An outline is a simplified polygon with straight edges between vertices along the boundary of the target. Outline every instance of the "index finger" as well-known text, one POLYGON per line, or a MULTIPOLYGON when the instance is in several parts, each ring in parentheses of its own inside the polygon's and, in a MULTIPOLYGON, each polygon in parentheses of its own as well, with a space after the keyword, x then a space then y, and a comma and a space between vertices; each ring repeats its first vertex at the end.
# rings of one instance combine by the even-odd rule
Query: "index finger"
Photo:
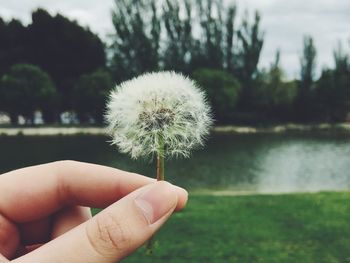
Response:
POLYGON ((154 182, 155 180, 144 176, 100 165, 71 161, 59 161, 51 163, 25 168, 6 173, 0 176, 0 213, 12 220, 16 222, 23 222, 35 220, 49 215, 66 205, 70 205, 75 204, 84 206, 101 207, 105 207, 138 188, 147 184, 154 182))

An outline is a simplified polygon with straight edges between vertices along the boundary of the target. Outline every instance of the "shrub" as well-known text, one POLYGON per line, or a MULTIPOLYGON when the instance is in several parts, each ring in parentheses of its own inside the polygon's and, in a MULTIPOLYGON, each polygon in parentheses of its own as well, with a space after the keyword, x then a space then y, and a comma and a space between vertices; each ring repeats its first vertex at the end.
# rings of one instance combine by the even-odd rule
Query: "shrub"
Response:
POLYGON ((226 123, 230 122, 231 117, 237 103, 241 89, 241 86, 238 80, 231 75, 225 72, 220 70, 204 69, 198 69, 193 73, 193 77, 198 83, 206 92, 208 96, 209 101, 212 106, 215 120, 219 123, 226 123))
POLYGON ((76 84, 73 91, 73 109, 77 114, 80 122, 87 122, 93 119, 96 123, 103 123, 103 114, 105 107, 106 99, 109 93, 113 86, 113 83, 110 75, 107 71, 99 70, 90 74, 82 75, 76 84))
POLYGON ((12 123, 16 123, 18 115, 22 115, 26 118, 26 122, 33 123, 34 110, 42 110, 45 116, 45 111, 51 110, 55 105, 54 101, 57 96, 55 87, 49 75, 38 67, 30 64, 15 64, 10 69, 8 73, 1 78, 0 93, 0 108, 2 110, 10 115, 12 123))

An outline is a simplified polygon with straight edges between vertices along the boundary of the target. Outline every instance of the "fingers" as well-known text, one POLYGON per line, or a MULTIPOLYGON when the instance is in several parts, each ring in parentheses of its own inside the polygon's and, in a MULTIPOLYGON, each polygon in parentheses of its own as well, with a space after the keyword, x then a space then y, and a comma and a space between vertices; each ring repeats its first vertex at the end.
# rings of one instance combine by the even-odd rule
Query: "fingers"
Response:
MULTIPOLYGON (((32 245, 42 244, 47 242, 52 239, 57 237, 91 218, 91 213, 89 208, 77 206, 70 206, 62 209, 51 217, 41 219, 33 221, 20 224, 18 228, 21 234, 21 243, 24 247, 23 251, 33 250, 32 248, 36 247, 32 245)), ((8 235, 4 238, 8 240, 8 236, 12 236, 13 235, 8 235)))
POLYGON ((0 176, 0 213, 12 220, 18 222, 26 222, 35 220, 49 215, 53 213, 63 206, 77 204, 77 205, 97 207, 104 207, 109 205, 127 194, 144 185, 154 182, 154 180, 147 177, 131 173, 108 167, 97 165, 72 161, 62 161, 58 162, 30 167, 10 172, 0 176))
POLYGON ((17 248, 18 248, 20 240, 20 236, 18 230, 15 225, 6 218, 0 215, 0 262, 2 262, 1 259, 2 261, 1 254, 3 258, 12 258, 16 252, 17 248))
POLYGON ((18 227, 20 231, 21 239, 21 244, 24 246, 32 245, 37 244, 49 242, 50 238, 51 224, 50 220, 44 218, 39 220, 33 221, 19 225, 18 227))
POLYGON ((90 220, 32 252, 18 259, 13 261, 18 263, 45 262, 67 262, 84 263, 88 262, 113 263, 123 258, 139 247, 151 237, 169 217, 176 207, 179 200, 187 200, 187 193, 184 191, 178 191, 171 184, 164 182, 159 182, 145 186, 133 192, 109 207, 90 220))
POLYGON ((88 220, 91 219, 92 216, 89 208, 85 207, 77 206, 73 207, 68 207, 58 212, 54 217, 53 221, 53 225, 51 235, 51 239, 53 239, 65 233, 88 220))

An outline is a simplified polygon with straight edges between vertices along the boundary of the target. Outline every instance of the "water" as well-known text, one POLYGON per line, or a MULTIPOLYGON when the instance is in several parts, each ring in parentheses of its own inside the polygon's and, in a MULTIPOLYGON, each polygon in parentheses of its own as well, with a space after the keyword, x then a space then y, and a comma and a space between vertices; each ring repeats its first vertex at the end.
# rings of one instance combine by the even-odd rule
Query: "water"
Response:
MULTIPOLYGON (((219 135, 212 135, 205 148, 194 152, 191 159, 177 160, 170 160, 166 162, 166 177, 172 182, 193 190, 204 189, 214 189, 240 191, 275 192, 288 192, 334 190, 346 190, 350 188, 350 135, 318 134, 291 134, 285 135, 279 134, 219 135)), ((0 137, 0 173, 25 166, 63 159, 71 159, 108 165, 150 176, 155 174, 154 163, 145 160, 135 161, 130 160, 128 156, 119 154, 115 149, 106 142, 108 138, 97 136, 67 136, 45 137, 0 137)))

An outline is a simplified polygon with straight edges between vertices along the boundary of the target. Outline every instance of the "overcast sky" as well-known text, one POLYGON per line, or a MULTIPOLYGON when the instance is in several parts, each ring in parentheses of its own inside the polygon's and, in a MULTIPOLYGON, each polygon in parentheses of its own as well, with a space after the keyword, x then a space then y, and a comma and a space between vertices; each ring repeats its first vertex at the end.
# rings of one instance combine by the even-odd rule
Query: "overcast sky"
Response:
MULTIPOLYGON (((266 66, 270 64, 274 57, 276 49, 280 48, 282 55, 282 65, 287 72, 289 77, 294 77, 298 76, 299 68, 299 60, 302 48, 302 37, 306 34, 311 34, 314 38, 318 53, 317 60, 319 69, 325 65, 333 66, 332 51, 339 40, 343 42, 344 47, 350 54, 350 0, 241 0, 237 0, 238 9, 241 14, 246 9, 251 12, 256 9, 260 11, 262 15, 262 27, 265 32, 265 41, 260 66, 266 66)), ((0 0, 0 16, 6 20, 13 18, 17 18, 21 20, 26 24, 30 22, 30 14, 32 10, 41 7, 47 10, 52 14, 59 12, 68 17, 77 20, 81 25, 89 26, 91 30, 98 33, 104 40, 109 33, 113 32, 110 13, 114 4, 114 0, 4 0, 0 0)))

